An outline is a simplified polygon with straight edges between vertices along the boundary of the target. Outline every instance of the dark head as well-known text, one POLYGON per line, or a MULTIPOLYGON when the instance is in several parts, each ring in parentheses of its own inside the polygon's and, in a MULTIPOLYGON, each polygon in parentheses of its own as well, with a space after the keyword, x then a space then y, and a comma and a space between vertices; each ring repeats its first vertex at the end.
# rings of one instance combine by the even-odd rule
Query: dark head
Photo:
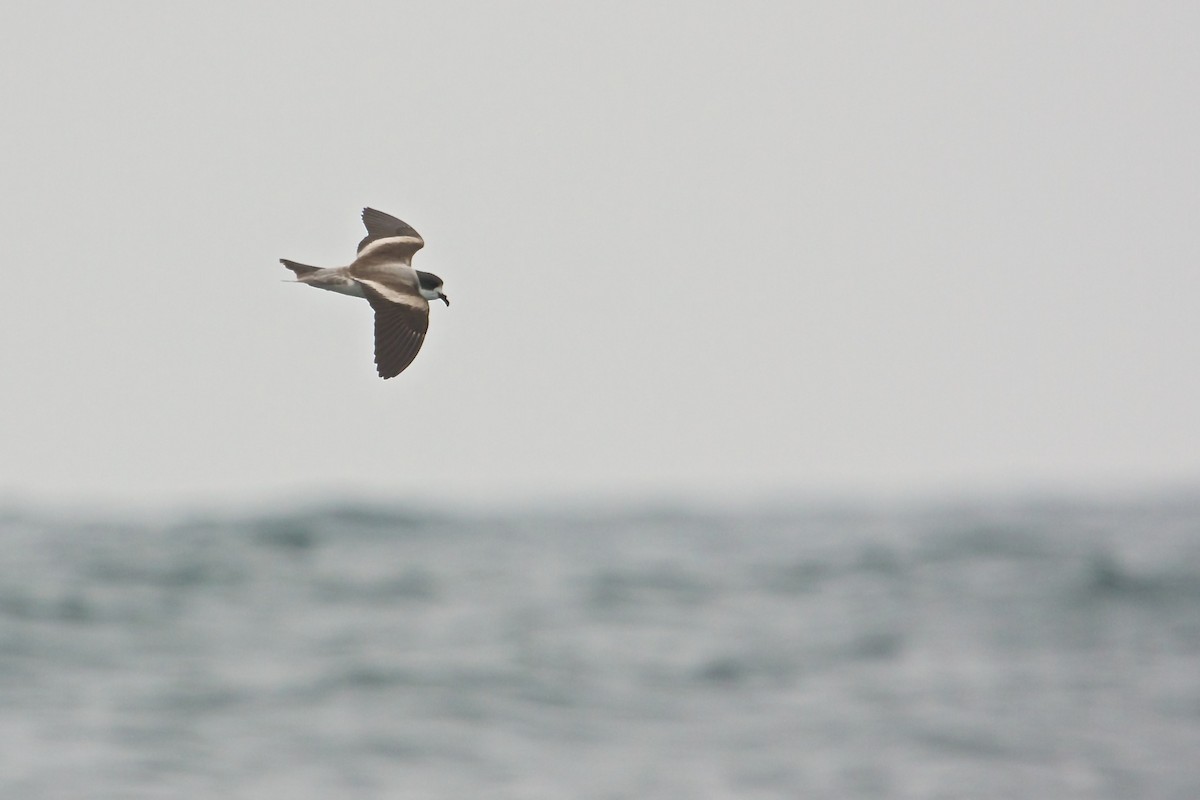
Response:
POLYGON ((421 294, 428 300, 441 300, 449 307, 449 302, 448 298, 443 292, 443 283, 442 279, 432 273, 417 270, 419 281, 421 294))

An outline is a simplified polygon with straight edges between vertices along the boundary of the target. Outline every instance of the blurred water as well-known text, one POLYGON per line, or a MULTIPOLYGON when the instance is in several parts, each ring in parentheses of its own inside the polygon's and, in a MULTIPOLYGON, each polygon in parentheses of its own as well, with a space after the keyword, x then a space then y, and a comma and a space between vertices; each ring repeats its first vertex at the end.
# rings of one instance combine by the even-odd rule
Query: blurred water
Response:
POLYGON ((941 798, 1200 798, 1200 500, 1118 504, 1016 503, 910 508, 843 507, 762 514, 588 513, 449 518, 364 507, 158 523, 90 522, 26 510, 0 514, 0 797, 9 798, 941 798))

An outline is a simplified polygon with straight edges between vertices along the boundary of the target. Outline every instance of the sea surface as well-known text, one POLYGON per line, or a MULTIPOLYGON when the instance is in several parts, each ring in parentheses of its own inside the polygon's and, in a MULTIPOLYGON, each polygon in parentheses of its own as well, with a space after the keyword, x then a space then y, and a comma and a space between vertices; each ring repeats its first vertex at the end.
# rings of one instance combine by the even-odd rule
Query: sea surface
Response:
POLYGON ((0 798, 68 800, 72 798, 597 798, 956 798, 1200 799, 1200 497, 1140 500, 1006 500, 916 504, 813 504, 765 511, 707 512, 668 507, 459 515, 355 504, 140 520, 14 507, 0 513, 0 798))

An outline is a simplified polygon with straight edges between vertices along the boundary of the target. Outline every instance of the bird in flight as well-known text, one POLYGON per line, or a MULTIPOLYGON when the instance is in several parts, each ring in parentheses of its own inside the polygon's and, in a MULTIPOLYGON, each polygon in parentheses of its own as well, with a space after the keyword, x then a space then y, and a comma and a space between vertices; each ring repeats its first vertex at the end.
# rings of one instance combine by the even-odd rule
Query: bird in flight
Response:
POLYGON ((281 263, 295 274, 297 282, 323 289, 367 299, 374 311, 375 362, 379 376, 385 379, 395 377, 411 364, 422 346, 428 328, 430 300, 442 300, 448 307, 449 299, 443 292, 443 280, 432 273, 416 270, 411 265, 413 255, 424 246, 424 241, 415 229, 399 219, 371 208, 363 208, 362 219, 368 234, 359 242, 356 259, 346 267, 319 268, 280 258, 281 263))

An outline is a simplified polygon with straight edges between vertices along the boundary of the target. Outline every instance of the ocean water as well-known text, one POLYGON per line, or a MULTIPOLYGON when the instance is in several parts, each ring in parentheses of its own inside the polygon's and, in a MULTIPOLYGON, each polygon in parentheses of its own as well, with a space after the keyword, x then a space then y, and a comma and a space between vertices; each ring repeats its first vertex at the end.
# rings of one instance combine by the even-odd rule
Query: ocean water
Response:
POLYGON ((607 511, 448 516, 352 505, 262 514, 98 521, 28 509, 0 512, 0 797, 5 798, 627 798, 1196 798, 1200 796, 1200 499, 1177 498, 1122 502, 1004 501, 914 506, 842 505, 767 512, 607 511))

